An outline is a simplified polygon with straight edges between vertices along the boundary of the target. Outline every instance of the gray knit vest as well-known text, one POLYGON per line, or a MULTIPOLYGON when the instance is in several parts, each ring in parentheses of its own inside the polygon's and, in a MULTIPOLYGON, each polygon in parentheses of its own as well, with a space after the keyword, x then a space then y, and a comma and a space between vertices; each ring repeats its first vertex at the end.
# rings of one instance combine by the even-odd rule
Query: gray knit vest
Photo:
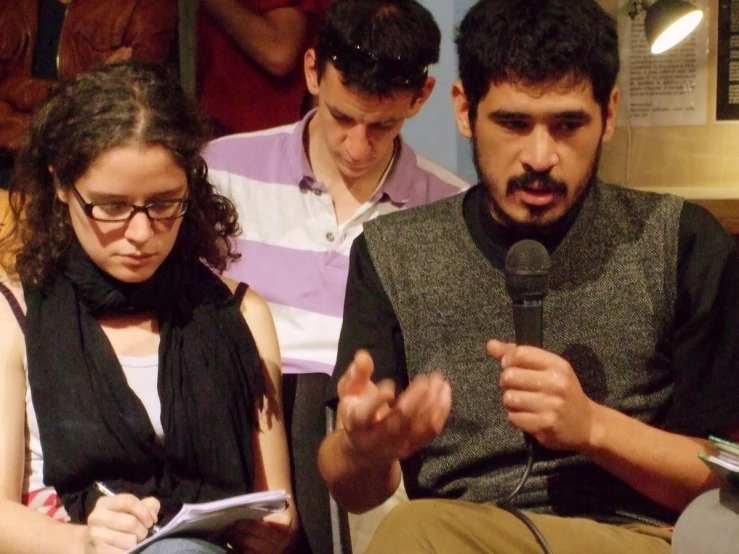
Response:
MULTIPOLYGON (((526 458, 522 433, 507 423, 499 382, 500 364, 486 353, 486 341, 491 338, 514 342, 511 301, 505 289, 503 272, 491 264, 471 239, 462 212, 464 194, 421 208, 396 213, 365 224, 364 232, 370 255, 402 328, 409 379, 434 370, 442 371, 452 386, 452 410, 445 429, 405 469, 411 496, 456 498, 477 502, 492 502, 505 496, 518 483, 526 458)), ((544 301, 543 346, 570 361, 586 393, 592 400, 659 427, 670 400, 673 382, 668 355, 675 306, 678 236, 682 199, 673 196, 645 193, 596 182, 591 188, 575 223, 552 255, 549 292, 544 301)), ((636 520, 670 522, 675 516, 649 501, 581 455, 537 447, 533 472, 514 502, 522 508, 564 515, 586 515, 608 521, 636 520)))

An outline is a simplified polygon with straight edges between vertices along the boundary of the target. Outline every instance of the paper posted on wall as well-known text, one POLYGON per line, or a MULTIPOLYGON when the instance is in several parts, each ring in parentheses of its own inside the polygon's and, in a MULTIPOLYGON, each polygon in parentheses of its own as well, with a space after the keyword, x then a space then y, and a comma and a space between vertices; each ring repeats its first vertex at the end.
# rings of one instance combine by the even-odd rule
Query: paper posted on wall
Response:
POLYGON ((199 536, 217 532, 224 530, 237 521, 245 519, 260 519, 270 514, 284 510, 290 497, 284 490, 274 490, 241 495, 210 502, 194 504, 184 504, 178 513, 160 530, 129 550, 125 554, 134 554, 154 542, 170 536, 199 536))

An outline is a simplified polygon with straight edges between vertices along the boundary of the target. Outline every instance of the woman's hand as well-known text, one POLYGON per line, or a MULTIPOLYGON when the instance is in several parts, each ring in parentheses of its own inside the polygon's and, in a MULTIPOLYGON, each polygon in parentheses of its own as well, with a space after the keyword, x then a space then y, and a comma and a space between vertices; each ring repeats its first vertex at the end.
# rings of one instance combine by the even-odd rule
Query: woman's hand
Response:
POLYGON ((226 533, 227 542, 240 554, 283 554, 289 550, 295 538, 297 523, 292 510, 288 509, 281 512, 271 514, 260 520, 243 520, 235 523, 226 533))
POLYGON ((150 497, 140 499, 130 494, 118 494, 111 497, 101 497, 88 517, 84 554, 120 554, 125 552, 147 537, 150 529, 157 522, 160 503, 156 498, 150 497))

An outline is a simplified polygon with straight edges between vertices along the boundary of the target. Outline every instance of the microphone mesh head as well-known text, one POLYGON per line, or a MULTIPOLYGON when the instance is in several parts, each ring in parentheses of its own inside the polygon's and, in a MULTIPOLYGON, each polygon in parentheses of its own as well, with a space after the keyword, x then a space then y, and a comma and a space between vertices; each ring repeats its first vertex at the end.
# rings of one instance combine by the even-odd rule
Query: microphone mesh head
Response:
POLYGON ((506 289, 513 300, 542 297, 548 292, 549 284, 549 274, 551 267, 551 259, 545 247, 537 241, 529 239, 525 239, 514 244, 507 253, 505 261, 505 275, 506 289))

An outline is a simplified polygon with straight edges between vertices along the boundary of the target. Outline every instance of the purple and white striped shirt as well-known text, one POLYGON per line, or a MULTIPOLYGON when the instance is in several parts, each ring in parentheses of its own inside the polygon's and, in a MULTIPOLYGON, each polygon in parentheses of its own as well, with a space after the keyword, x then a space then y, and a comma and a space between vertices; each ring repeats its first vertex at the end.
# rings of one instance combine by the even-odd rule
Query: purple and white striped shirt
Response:
POLYGON ((463 179, 417 155, 410 147, 402 142, 393 166, 375 195, 357 210, 349 220, 338 225, 331 197, 323 183, 317 182, 304 151, 303 131, 315 112, 311 112, 299 123, 267 130, 228 136, 213 141, 206 150, 210 181, 236 205, 243 233, 237 241, 237 249, 243 257, 226 271, 226 276, 247 283, 267 301, 273 314, 281 350, 284 373, 332 373, 341 325, 351 243, 361 233, 363 222, 384 214, 425 204, 448 197, 469 187, 463 179))

